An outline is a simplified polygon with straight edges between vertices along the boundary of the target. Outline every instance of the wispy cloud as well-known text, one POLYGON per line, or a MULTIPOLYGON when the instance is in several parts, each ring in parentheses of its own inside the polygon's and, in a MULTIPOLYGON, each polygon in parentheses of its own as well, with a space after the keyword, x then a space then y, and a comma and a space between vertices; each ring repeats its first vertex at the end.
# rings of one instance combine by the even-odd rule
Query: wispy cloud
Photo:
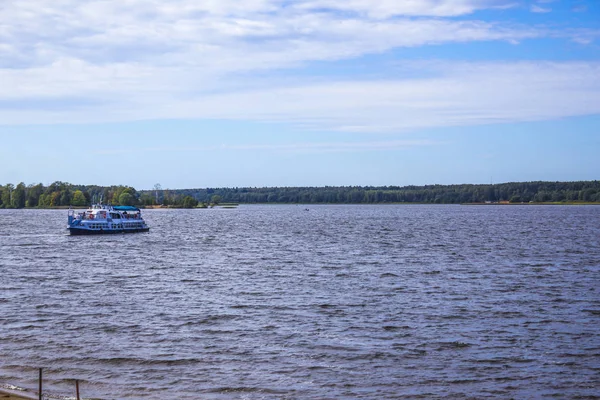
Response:
POLYGON ((227 1, 196 4, 182 0, 170 2, 168 6, 134 0, 125 3, 112 0, 91 3, 64 1, 53 6, 33 0, 26 2, 12 2, 3 9, 2 19, 6 21, 0 34, 0 67, 14 69, 45 68, 74 60, 103 68, 110 68, 118 77, 123 69, 150 65, 161 69, 177 67, 195 70, 196 75, 282 68, 309 61, 338 60, 387 51, 391 48, 474 41, 519 40, 544 36, 545 32, 525 26, 501 26, 476 20, 466 21, 426 18, 444 14, 459 15, 496 2, 424 0, 420 2, 373 2, 356 0, 348 2, 326 1, 318 2, 323 7, 329 5, 329 11, 315 10, 317 2, 301 1, 287 7, 275 6, 275 1, 256 1, 243 5, 227 1), (371 13, 391 17, 383 19, 372 17, 371 13), (414 13, 425 18, 409 18, 414 13))
POLYGON ((118 121, 146 119, 183 118, 231 119, 293 123, 308 129, 325 129, 358 132, 400 132, 430 127, 472 125, 551 119, 600 113, 600 62, 572 62, 470 63, 465 62, 433 63, 409 63, 401 68, 425 73, 427 77, 368 80, 323 80, 312 82, 299 81, 291 84, 274 84, 267 80, 259 80, 260 85, 245 88, 229 88, 224 92, 195 94, 193 86, 189 91, 184 86, 161 94, 161 87, 165 82, 136 81, 139 91, 133 91, 125 84, 99 89, 98 95, 114 97, 114 101, 70 110, 0 110, 0 119, 6 123, 57 122, 103 122, 109 119, 118 121))
POLYGON ((305 0, 297 2, 296 7, 302 9, 331 9, 348 12, 348 10, 375 18, 386 18, 394 16, 430 16, 443 17, 464 15, 473 13, 475 11, 485 9, 498 9, 509 8, 515 6, 515 2, 504 0, 431 0, 409 1, 371 0, 305 0))
POLYGON ((546 8, 536 5, 531 5, 530 10, 535 13, 547 13, 552 12, 552 9, 550 8, 546 8))
POLYGON ((410 1, 370 0, 254 0, 240 1, 143 0, 89 2, 28 0, 3 3, 0 18, 0 121, 5 124, 79 123, 177 118, 213 118, 287 122, 310 129, 330 129, 349 132, 377 131, 391 132, 445 125, 466 125, 560 117, 597 112, 598 67, 597 63, 461 63, 410 65, 387 76, 324 79, 295 71, 316 62, 336 62, 404 48, 455 43, 503 41, 513 43, 544 37, 566 37, 580 42, 596 40, 597 32, 577 30, 554 31, 543 27, 500 23, 468 18, 478 11, 513 7, 515 1, 495 0, 432 0, 410 1), (289 72, 279 82, 270 76, 279 71, 289 72))
POLYGON ((228 144, 204 146, 171 146, 149 147, 141 147, 122 149, 115 148, 94 150, 94 154, 101 155, 116 155, 136 153, 166 153, 171 152, 175 153, 188 152, 221 151, 265 151, 303 153, 328 152, 385 151, 389 151, 407 148, 442 145, 443 142, 428 140, 393 140, 383 141, 344 142, 308 143, 270 144, 228 144))

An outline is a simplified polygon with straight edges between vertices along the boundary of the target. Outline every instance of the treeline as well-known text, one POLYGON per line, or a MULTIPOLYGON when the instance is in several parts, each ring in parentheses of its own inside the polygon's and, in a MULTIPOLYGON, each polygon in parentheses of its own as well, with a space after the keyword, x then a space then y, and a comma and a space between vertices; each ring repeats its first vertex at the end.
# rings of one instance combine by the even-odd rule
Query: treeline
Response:
MULTIPOLYGON (((72 206, 77 207, 83 207, 98 203, 117 205, 126 205, 139 206, 161 204, 156 202, 156 197, 147 192, 139 192, 133 187, 119 185, 107 187, 92 185, 75 185, 63 182, 55 182, 47 186, 41 184, 31 185, 20 183, 16 185, 8 184, 0 187, 0 208, 48 208, 72 206)), ((175 193, 171 194, 168 190, 161 192, 161 200, 167 205, 192 208, 198 206, 198 201, 191 197, 186 197, 175 193)))
POLYGON ((475 185, 471 184, 447 185, 364 187, 282 187, 260 188, 222 188, 188 189, 165 191, 142 191, 143 194, 153 194, 154 202, 168 202, 174 197, 191 197, 201 202, 211 202, 216 197, 220 202, 250 204, 255 203, 342 204, 412 203, 447 204, 498 202, 526 203, 533 202, 600 202, 600 181, 581 181, 577 182, 529 182, 475 185))
POLYGON ((258 203, 335 204, 421 203, 444 204, 499 202, 524 203, 563 202, 600 202, 600 181, 581 181, 577 182, 532 182, 506 183, 490 185, 449 185, 362 187, 283 187, 261 188, 218 188, 167 190, 160 189, 137 191, 134 187, 122 186, 107 187, 88 185, 77 185, 61 182, 55 182, 48 186, 41 185, 9 184, 0 187, 0 208, 48 208, 66 206, 87 206, 101 201, 106 204, 147 206, 156 205, 192 208, 200 204, 233 203, 253 204, 258 203))
POLYGON ((117 186, 105 187, 90 185, 74 185, 69 183, 59 182, 55 182, 48 186, 40 184, 32 185, 25 185, 23 182, 16 185, 9 184, 0 187, 0 208, 49 208, 65 206, 87 206, 93 203, 102 201, 106 204, 123 205, 135 205, 140 203, 140 195, 134 188, 125 186, 117 186))

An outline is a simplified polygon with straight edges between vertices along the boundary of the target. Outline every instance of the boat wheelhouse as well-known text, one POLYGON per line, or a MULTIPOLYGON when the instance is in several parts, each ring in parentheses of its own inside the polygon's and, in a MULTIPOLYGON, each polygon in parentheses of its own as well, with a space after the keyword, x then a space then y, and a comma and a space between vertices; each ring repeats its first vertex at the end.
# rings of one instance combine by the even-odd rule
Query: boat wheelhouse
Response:
POLYGON ((147 232, 150 229, 142 217, 140 208, 130 206, 122 206, 94 205, 86 211, 79 213, 75 213, 75 210, 68 210, 68 228, 71 235, 104 234, 147 232))

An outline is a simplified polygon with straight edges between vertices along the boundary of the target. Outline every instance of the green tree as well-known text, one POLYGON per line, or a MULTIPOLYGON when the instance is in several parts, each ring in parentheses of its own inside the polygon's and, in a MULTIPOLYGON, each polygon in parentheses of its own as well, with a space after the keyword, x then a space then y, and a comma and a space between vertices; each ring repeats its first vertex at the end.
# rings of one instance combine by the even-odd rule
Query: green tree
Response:
POLYGON ((144 205, 152 205, 156 204, 155 200, 155 196, 154 196, 150 193, 142 193, 139 200, 144 205))
POLYGON ((5 208, 12 208, 12 192, 14 189, 14 185, 10 184, 8 184, 3 187, 2 198, 2 202, 5 208))
POLYGON ((72 200, 72 205, 77 206, 85 206, 87 202, 85 197, 82 191, 80 190, 76 190, 73 195, 72 200))
POLYGON ((543 191, 540 191, 535 195, 533 200, 536 202, 546 202, 551 200, 551 196, 550 193, 547 192, 542 190, 543 191))
POLYGON ((38 207, 46 207, 50 205, 49 202, 48 195, 42 193, 39 198, 38 201, 38 207))
POLYGON ((595 198, 596 190, 592 188, 590 188, 583 190, 581 193, 581 200, 588 202, 593 201, 595 198))
POLYGON ((221 196, 217 195, 213 195, 211 199, 211 202, 216 205, 220 203, 222 199, 221 196))
POLYGON ((192 197, 191 196, 187 196, 183 199, 183 203, 182 203, 184 208, 193 208, 197 206, 198 205, 198 201, 192 197))
POLYGON ((53 207, 58 206, 60 205, 60 201, 61 193, 60 191, 54 191, 56 192, 52 192, 50 196, 50 202, 49 206, 53 207))
POLYGON ((565 200, 565 194, 561 191, 555 191, 552 193, 551 200, 554 202, 560 202, 564 200, 565 200))
POLYGON ((109 195, 105 197, 106 201, 109 203, 116 205, 123 205, 125 204, 121 204, 119 200, 120 196, 124 193, 125 189, 124 187, 118 187, 113 190, 113 191, 109 193, 109 195))
POLYGON ((171 204, 171 198, 169 189, 165 189, 167 190, 163 190, 162 203, 163 205, 167 205, 167 206, 171 204))
POLYGON ((67 188, 61 192, 60 201, 60 205, 66 206, 71 204, 72 198, 70 190, 67 188))
POLYGON ((510 198, 509 202, 512 203, 519 203, 523 200, 521 200, 521 196, 517 195, 514 195, 510 198))
POLYGON ((43 193, 44 191, 44 187, 41 183, 36 185, 35 185, 28 188, 27 193, 26 207, 35 207, 39 206, 40 197, 43 193))
POLYGON ((486 186, 484 192, 484 200, 487 201, 495 201, 497 200, 493 186, 486 186))
POLYGON ((131 206, 135 204, 135 197, 131 194, 129 192, 125 191, 119 196, 118 201, 120 205, 129 206, 131 206))
POLYGON ((26 187, 24 183, 22 182, 17 185, 12 194, 12 204, 13 208, 23 208, 25 207, 26 195, 25 191, 26 187))

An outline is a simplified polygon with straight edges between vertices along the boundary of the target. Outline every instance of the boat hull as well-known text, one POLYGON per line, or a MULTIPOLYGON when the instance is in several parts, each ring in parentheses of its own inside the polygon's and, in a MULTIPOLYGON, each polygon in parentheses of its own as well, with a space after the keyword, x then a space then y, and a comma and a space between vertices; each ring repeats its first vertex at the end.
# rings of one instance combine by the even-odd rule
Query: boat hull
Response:
POLYGON ((67 229, 69 229, 70 235, 88 235, 111 234, 117 234, 132 233, 149 232, 150 228, 149 227, 143 228, 118 229, 88 229, 76 227, 71 227, 67 229))

